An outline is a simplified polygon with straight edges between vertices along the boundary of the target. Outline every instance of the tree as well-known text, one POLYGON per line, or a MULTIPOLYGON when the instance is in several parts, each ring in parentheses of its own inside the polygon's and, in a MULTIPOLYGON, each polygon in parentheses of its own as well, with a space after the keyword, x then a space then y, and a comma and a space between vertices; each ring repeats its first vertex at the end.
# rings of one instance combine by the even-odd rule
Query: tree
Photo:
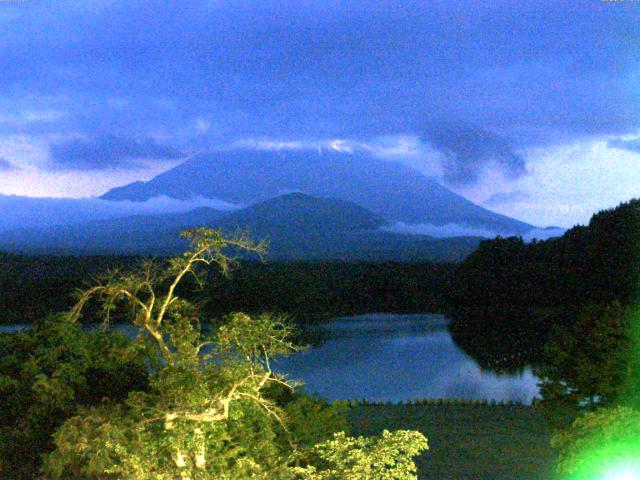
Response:
MULTIPOLYGON (((346 437, 336 437, 338 444, 320 443, 346 423, 340 419, 341 404, 331 405, 300 396, 294 390, 295 384, 271 369, 272 357, 289 354, 297 349, 290 341, 291 329, 283 319, 266 315, 253 317, 240 313, 233 314, 212 325, 212 331, 206 334, 198 307, 178 296, 181 281, 190 276, 199 283, 204 282, 208 266, 217 266, 225 273, 236 263, 228 252, 246 251, 261 254, 265 247, 242 237, 225 238, 217 231, 200 228, 183 233, 192 244, 186 253, 163 264, 147 262, 139 269, 128 272, 116 272, 97 285, 82 292, 72 314, 77 319, 91 301, 98 300, 105 321, 122 308, 140 331, 138 344, 149 357, 148 390, 130 392, 125 400, 83 408, 54 434, 55 450, 45 459, 44 472, 50 478, 211 479, 266 479, 311 478, 325 467, 311 464, 326 451, 338 448, 346 437), (306 430, 299 427, 312 422, 315 428, 306 430), (289 399, 285 402, 280 400, 288 390, 289 399)), ((426 448, 426 440, 419 432, 408 434, 399 433, 376 440, 353 440, 349 450, 361 450, 364 454, 353 456, 355 462, 369 458, 364 453, 370 449, 388 457, 398 453, 401 458, 385 463, 389 475, 368 478, 411 478, 413 456, 426 448), (405 476, 393 476, 397 470, 405 476)))
POLYGON ((34 479, 40 465, 40 456, 53 448, 52 434, 68 418, 76 414, 78 408, 100 405, 104 400, 121 401, 133 390, 143 391, 147 389, 147 359, 136 346, 123 335, 101 329, 91 332, 85 331, 81 325, 64 315, 51 315, 31 326, 28 332, 0 335, 0 478, 14 479, 34 479))
POLYGON ((320 469, 312 465, 296 470, 303 480, 407 480, 415 478, 416 468, 412 458, 428 448, 427 441, 421 433, 414 431, 402 431, 390 432, 385 430, 381 437, 365 438, 361 437, 355 438, 348 437, 342 432, 336 433, 332 439, 317 445, 313 448, 313 453, 317 456, 318 462, 325 467, 320 469))
POLYGON ((618 301, 608 306, 591 305, 584 308, 577 321, 568 328, 557 331, 553 342, 547 346, 546 352, 549 357, 549 363, 543 371, 547 374, 542 387, 546 407, 557 418, 558 413, 565 413, 564 420, 575 417, 571 425, 561 424, 563 428, 552 437, 552 444, 558 451, 557 471, 563 478, 581 480, 608 478, 636 478, 640 471, 640 386, 639 382, 640 364, 640 325, 638 321, 638 307, 623 307, 618 301))
POLYGON ((562 422, 572 418, 582 410, 589 410, 597 407, 611 405, 620 397, 629 375, 629 355, 630 341, 629 337, 630 319, 629 310, 618 302, 608 305, 592 304, 584 306, 573 321, 555 326, 551 338, 545 345, 543 361, 535 368, 535 373, 542 379, 541 390, 543 405, 555 420, 562 422))

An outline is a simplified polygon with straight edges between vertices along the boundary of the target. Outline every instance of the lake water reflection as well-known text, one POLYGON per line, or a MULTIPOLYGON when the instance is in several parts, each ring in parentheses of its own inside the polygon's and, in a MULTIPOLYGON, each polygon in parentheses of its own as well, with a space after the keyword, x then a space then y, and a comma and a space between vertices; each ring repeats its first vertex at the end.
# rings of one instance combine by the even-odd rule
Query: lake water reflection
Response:
POLYGON ((482 370, 475 361, 456 346, 448 331, 446 318, 441 315, 404 315, 376 314, 341 318, 313 328, 322 330, 321 335, 327 339, 320 345, 301 352, 277 362, 277 369, 288 374, 290 378, 303 380, 307 391, 331 399, 367 399, 371 401, 396 401, 420 398, 494 399, 498 401, 518 401, 529 403, 538 393, 538 380, 528 367, 519 374, 497 374, 482 370))
MULTIPOLYGON (((497 374, 481 369, 475 361, 456 346, 447 328, 447 320, 443 315, 430 314, 412 315, 373 314, 340 318, 318 325, 307 327, 309 334, 324 339, 318 345, 275 362, 274 368, 286 374, 292 379, 302 380, 306 391, 331 399, 355 400, 364 398, 370 401, 397 401, 420 398, 494 399, 498 401, 520 401, 528 404, 538 394, 537 379, 528 367, 518 374, 497 374)), ((13 332, 27 327, 19 325, 0 326, 0 332, 13 332)), ((135 335, 134 327, 121 325, 115 328, 126 331, 131 336, 135 335)))

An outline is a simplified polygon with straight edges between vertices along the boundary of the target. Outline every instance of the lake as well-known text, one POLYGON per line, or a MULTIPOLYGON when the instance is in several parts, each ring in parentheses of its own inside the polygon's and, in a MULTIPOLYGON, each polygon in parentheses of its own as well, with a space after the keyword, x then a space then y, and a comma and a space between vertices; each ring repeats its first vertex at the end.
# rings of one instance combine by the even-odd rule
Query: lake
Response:
MULTIPOLYGON (((444 398, 483 399, 501 401, 519 401, 528 405, 538 393, 537 380, 529 367, 519 373, 499 374, 484 370, 455 344, 448 330, 446 316, 434 314, 406 315, 384 314, 371 314, 337 319, 320 324, 306 327, 308 333, 322 337, 322 342, 310 348, 274 362, 275 369, 305 383, 305 391, 333 400, 399 401, 421 398, 444 398)), ((0 332, 15 331, 21 326, 0 326, 0 332)))
POLYGON ((307 391, 331 399, 366 399, 372 401, 397 401, 420 398, 447 398, 484 399, 500 401, 520 401, 528 404, 538 393, 538 380, 528 367, 518 374, 498 374, 481 369, 475 361, 456 346, 448 330, 446 316, 431 314, 409 315, 375 314, 340 318, 311 329, 320 329, 325 341, 319 345, 278 361, 275 368, 287 373, 292 379, 303 379, 307 391))

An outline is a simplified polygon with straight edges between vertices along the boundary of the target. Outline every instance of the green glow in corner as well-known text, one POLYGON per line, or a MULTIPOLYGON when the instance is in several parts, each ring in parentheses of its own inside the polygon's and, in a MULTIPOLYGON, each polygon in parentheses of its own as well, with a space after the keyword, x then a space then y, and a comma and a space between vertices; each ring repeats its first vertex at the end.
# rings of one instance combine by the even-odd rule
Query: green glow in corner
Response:
POLYGON ((558 466, 559 480, 640 480, 640 313, 637 307, 630 312, 628 328, 629 337, 626 352, 626 381, 620 393, 618 401, 613 405, 583 414, 574 423, 571 428, 554 438, 554 446, 562 451, 561 460, 558 466))
POLYGON ((623 465, 612 470, 606 473, 602 480, 640 480, 640 470, 637 466, 631 465, 623 465))

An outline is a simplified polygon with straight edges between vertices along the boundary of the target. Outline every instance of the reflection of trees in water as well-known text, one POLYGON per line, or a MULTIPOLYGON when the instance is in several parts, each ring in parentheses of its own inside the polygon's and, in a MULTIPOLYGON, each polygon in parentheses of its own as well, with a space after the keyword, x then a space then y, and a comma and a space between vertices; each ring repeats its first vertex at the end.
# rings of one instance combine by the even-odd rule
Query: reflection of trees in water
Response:
POLYGON ((292 317, 291 321, 296 325, 294 339, 296 344, 316 348, 322 347, 327 341, 360 338, 372 339, 377 338, 420 337, 426 334, 433 334, 448 331, 448 321, 446 317, 440 314, 406 314, 385 313, 381 314, 367 314, 344 317, 338 317, 311 315, 292 317))
POLYGON ((298 326, 295 330, 293 338, 294 343, 300 346, 313 348, 317 348, 323 345, 330 337, 327 329, 303 327, 298 326))
POLYGON ((547 313, 514 307, 501 306, 496 308, 484 307, 458 308, 449 313, 451 320, 449 330, 456 345, 477 362, 481 369, 497 373, 521 374, 526 366, 535 366, 541 360, 543 347, 548 336, 549 326, 553 316, 547 313))

